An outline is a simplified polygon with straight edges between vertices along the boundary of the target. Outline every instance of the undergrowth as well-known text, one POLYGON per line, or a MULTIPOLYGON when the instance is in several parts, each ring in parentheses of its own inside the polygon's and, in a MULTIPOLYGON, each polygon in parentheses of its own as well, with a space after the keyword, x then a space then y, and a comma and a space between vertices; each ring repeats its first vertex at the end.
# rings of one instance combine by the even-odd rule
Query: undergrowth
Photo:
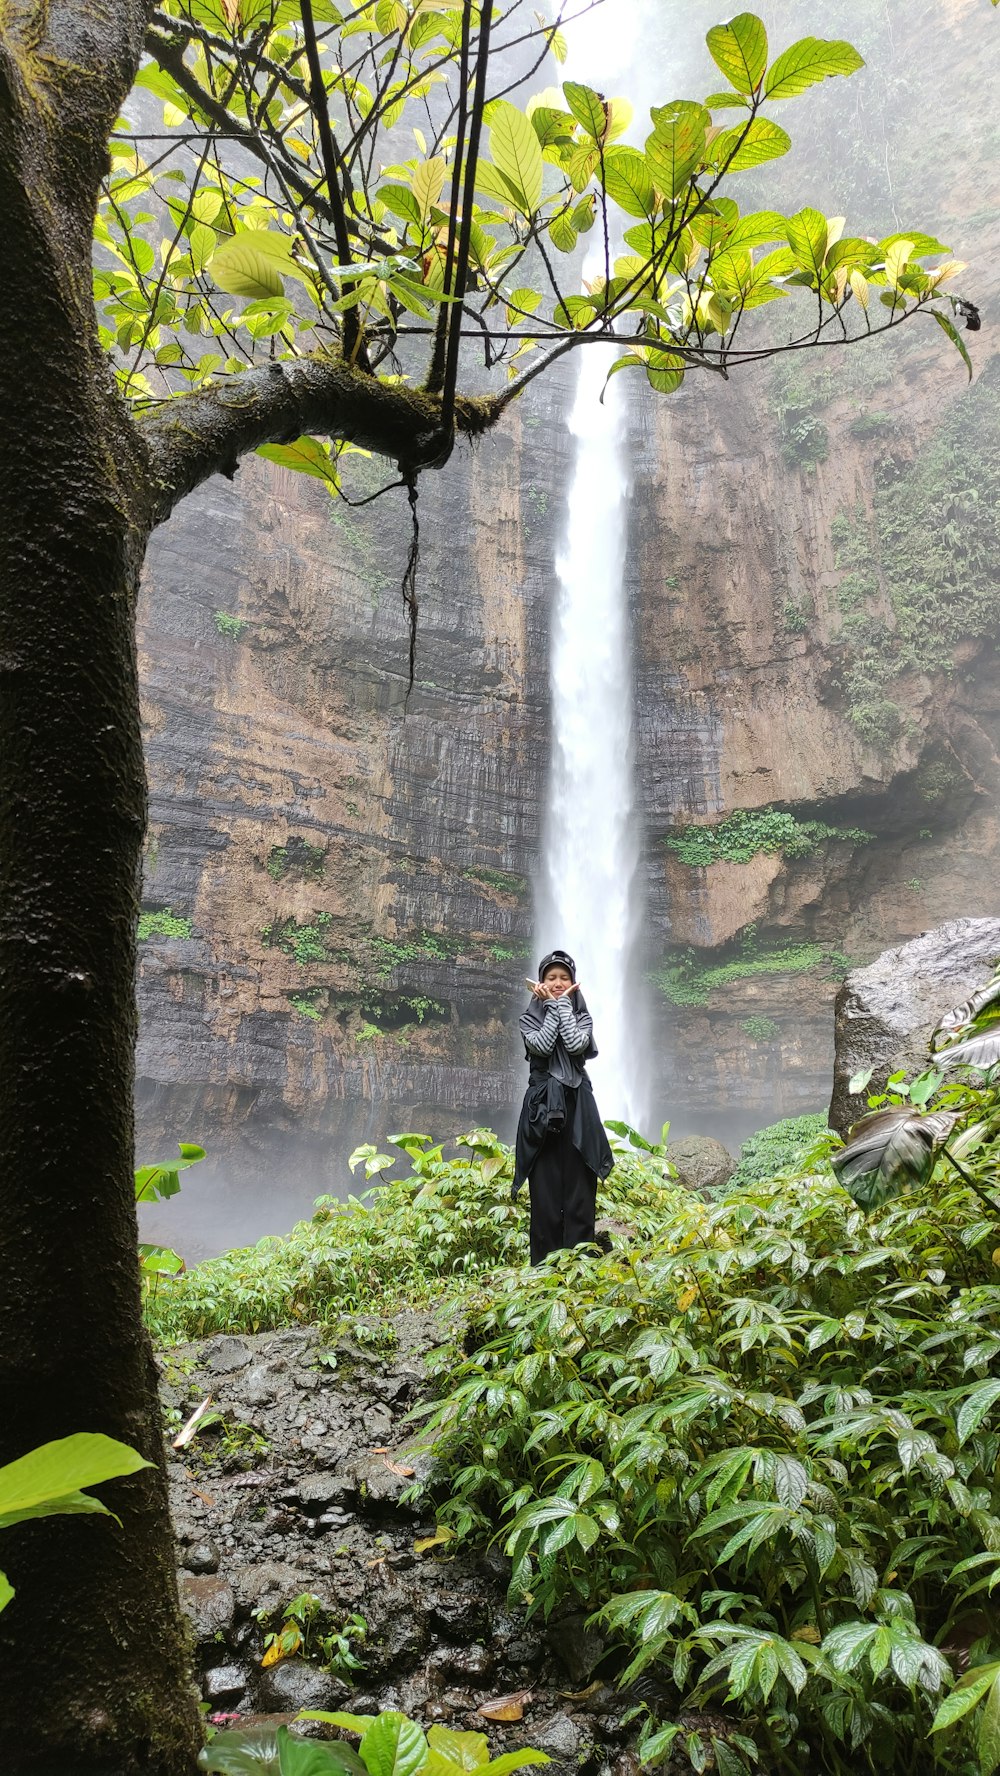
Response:
MULTIPOLYGON (((840 1144, 827 1132, 784 1175, 743 1185, 712 1205, 683 1193, 652 1241, 606 1257, 567 1252, 540 1269, 496 1278, 466 1301, 470 1325, 436 1356, 438 1400, 423 1409, 419 1441, 435 1446, 437 1515, 459 1546, 499 1543, 511 1561, 511 1597, 536 1613, 593 1612, 610 1647, 602 1671, 628 1686, 645 1723, 639 1761, 655 1764, 680 1751, 731 1776, 754 1770, 830 1776, 938 1770, 980 1776, 1000 1757, 990 1720, 1000 1720, 1000 1629, 989 1597, 1000 1580, 1000 1219, 942 1158, 928 1186, 906 1191, 868 1217, 834 1179, 826 1156, 840 1144), (688 1729, 701 1718, 715 1724, 715 1753, 688 1729)), ((997 1184, 995 1144, 965 1163, 978 1183, 997 1184)))
POLYGON ((810 856, 827 842, 839 842, 857 846, 870 842, 874 835, 857 828, 840 828, 818 821, 800 821, 790 813, 771 808, 737 810, 715 825, 690 826, 668 837, 664 842, 685 863, 692 867, 704 868, 720 861, 747 863, 761 853, 780 853, 789 858, 810 856))
POLYGON ((745 1187, 794 1168, 804 1152, 822 1137, 827 1127, 827 1117, 824 1112, 783 1119, 756 1132, 743 1142, 737 1167, 729 1182, 728 1190, 745 1187))
POLYGON ((843 952, 817 942, 791 940, 767 949, 757 947, 755 940, 743 940, 738 952, 726 960, 706 963, 694 950, 674 952, 650 976, 651 981, 670 1002, 676 1005, 700 1006, 707 1004, 713 990, 739 980, 763 974, 778 974, 825 970, 841 978, 853 964, 843 952))

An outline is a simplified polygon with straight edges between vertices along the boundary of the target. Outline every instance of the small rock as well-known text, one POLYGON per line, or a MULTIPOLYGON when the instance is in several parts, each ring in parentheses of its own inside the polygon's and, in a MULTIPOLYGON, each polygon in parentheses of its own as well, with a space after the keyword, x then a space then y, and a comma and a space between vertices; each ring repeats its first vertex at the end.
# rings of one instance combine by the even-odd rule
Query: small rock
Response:
POLYGON ((547 1752, 555 1759, 566 1760, 574 1758, 579 1750, 581 1737, 579 1728, 567 1713, 558 1713, 545 1722, 531 1728, 531 1742, 533 1747, 547 1752))
POLYGON ((207 1672, 202 1680, 202 1687, 204 1698, 210 1701, 231 1701, 242 1700, 248 1686, 248 1677, 243 1667, 234 1664, 214 1668, 207 1672))
POLYGON ((257 1685, 258 1703, 266 1711, 277 1713, 291 1713, 303 1708, 338 1709, 351 1695, 349 1686, 328 1672, 299 1659, 289 1659, 260 1672, 257 1685))
POLYGON ((667 1156, 676 1169, 679 1182, 687 1188, 698 1193, 710 1192, 723 1187, 736 1169, 736 1161, 721 1142, 712 1137, 694 1135, 669 1142, 667 1156))
POLYGON ((179 1580, 180 1604, 191 1621, 197 1642, 212 1641, 217 1633, 224 1633, 232 1626, 235 1610, 234 1589, 222 1578, 215 1575, 196 1575, 182 1573, 179 1580))
POLYGON ((428 1669, 446 1678, 474 1685, 488 1677, 492 1672, 495 1662, 492 1656, 484 1646, 476 1644, 464 1647, 444 1647, 437 1649, 428 1662, 428 1669))
POLYGON ((551 1624, 548 1630, 549 1645, 565 1671, 574 1689, 581 1689, 588 1683, 605 1649, 605 1644, 601 1636, 593 1629, 587 1626, 587 1618, 581 1614, 573 1614, 551 1624))
POLYGON ((218 1570, 220 1558, 219 1551, 215 1543, 209 1539, 196 1542, 185 1550, 183 1556, 183 1564, 187 1571, 196 1574, 214 1574, 218 1570))
POLYGON ((357 1490, 355 1481, 347 1475, 328 1472, 306 1474, 280 1494, 282 1501, 295 1503, 311 1514, 318 1512, 318 1508, 340 1505, 353 1499, 357 1490))
POLYGON ((226 1335, 221 1335, 210 1341, 202 1359, 202 1366, 213 1373, 223 1373, 244 1368, 251 1361, 251 1352, 242 1339, 226 1335))
POLYGON ((275 1399, 276 1383, 268 1369, 261 1365, 254 1365, 242 1380, 240 1385, 244 1400, 252 1406, 261 1406, 269 1404, 275 1399))
POLYGON ((466 1644, 487 1636, 490 1630, 490 1617, 486 1601, 478 1594, 456 1590, 438 1592, 430 1598, 430 1622, 434 1629, 456 1643, 466 1644))

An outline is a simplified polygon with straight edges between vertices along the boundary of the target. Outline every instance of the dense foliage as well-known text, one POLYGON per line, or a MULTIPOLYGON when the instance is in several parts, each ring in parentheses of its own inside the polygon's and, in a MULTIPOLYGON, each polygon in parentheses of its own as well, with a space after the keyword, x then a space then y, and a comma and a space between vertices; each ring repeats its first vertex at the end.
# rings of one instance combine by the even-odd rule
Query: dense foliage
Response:
POLYGON ((511 1776, 519 1769, 552 1761, 545 1753, 524 1747, 491 1760, 486 1734, 456 1731, 435 1724, 426 1735, 419 1724, 397 1710, 385 1710, 375 1717, 304 1709, 298 1719, 328 1722, 361 1738, 357 1752, 345 1741, 321 1743, 296 1737, 286 1726, 225 1729, 215 1734, 199 1758, 199 1768, 213 1776, 473 1776, 511 1776))
POLYGON ((825 971, 839 978, 852 966, 850 958, 843 952, 820 942, 790 938, 765 946, 758 942, 755 926, 746 926, 737 942, 718 960, 706 961, 703 954, 689 948, 669 951, 660 967, 650 972, 650 980, 670 1002, 677 1005, 701 1006, 708 1003, 712 992, 735 981, 762 975, 825 971))
MULTIPOLYGON (((570 1253, 536 1272, 491 1282, 462 1349, 446 1348, 439 1362, 440 1399, 427 1414, 446 1485, 439 1514, 463 1538, 501 1541, 512 1560, 512 1592, 535 1610, 597 1609, 630 1680, 652 1666, 663 1686, 645 1749, 655 1761, 675 1740, 678 1708, 723 1707, 732 1726, 721 1768, 831 1772, 928 1767, 974 1772, 963 1728, 945 1731, 949 1719, 990 1691, 987 1731, 1000 1641, 989 1610, 990 1589, 1000 1575, 999 1381, 992 1372, 1000 1352, 999 1219, 943 1160, 925 1187, 898 1196, 868 1218, 834 1179, 819 1143, 801 1173, 748 1184, 713 1206, 678 1192, 669 1224, 649 1245, 601 1258, 570 1253), (951 1688, 968 1663, 973 1683, 951 1688)), ((968 1162, 977 1180, 996 1177, 995 1149, 981 1146, 968 1162)))
POLYGON ((729 1182, 729 1190, 772 1178, 779 1173, 794 1170, 810 1148, 827 1136, 827 1117, 825 1113, 814 1113, 783 1119, 754 1133, 741 1146, 737 1168, 729 1182))
MULTIPOLYGON (((449 1158, 425 1136, 405 1133, 394 1140, 410 1160, 410 1176, 390 1180, 361 1197, 319 1199, 316 1214, 284 1237, 267 1237, 253 1247, 224 1253, 179 1276, 164 1276, 147 1300, 147 1315, 154 1334, 162 1340, 184 1339, 216 1330, 260 1331, 295 1321, 333 1324, 344 1314, 440 1302, 443 1289, 505 1267, 524 1265, 528 1255, 528 1193, 512 1201, 513 1154, 487 1130, 476 1130, 457 1140, 466 1152, 449 1158)), ((642 1238, 651 1235, 673 1213, 680 1192, 665 1181, 665 1161, 620 1143, 620 1158, 599 1196, 598 1213, 624 1219, 642 1238)), ((394 1161, 369 1146, 354 1155, 370 1179, 384 1174, 394 1161)))
MULTIPOLYGON (((774 57, 761 19, 747 12, 709 30, 706 43, 724 86, 700 102, 663 95, 629 142, 632 106, 570 79, 513 104, 508 67, 520 63, 527 75, 568 52, 559 19, 461 4, 382 0, 344 10, 327 0, 165 0, 153 16, 139 86, 159 100, 165 132, 120 119, 97 223, 95 289, 100 331, 124 396, 141 408, 189 390, 218 389, 263 361, 275 366, 341 349, 349 365, 369 374, 413 341, 430 357, 424 388, 441 399, 443 431, 455 421, 458 347, 466 314, 487 338, 486 367, 509 366, 509 397, 544 361, 530 356, 584 336, 620 341, 615 370, 637 369, 659 393, 676 391, 690 366, 724 371, 770 352, 771 339, 736 332, 751 310, 796 296, 804 309, 791 343, 812 347, 889 329, 919 310, 929 312, 968 362, 958 323, 971 311, 943 287, 962 268, 933 236, 913 227, 875 241, 808 206, 786 216, 771 208, 740 214, 738 178, 786 155, 792 139, 775 116, 821 81, 856 73, 864 60, 848 42, 805 37, 774 57), (577 245, 593 230, 599 244, 582 278, 577 245), (490 56, 504 65, 500 93, 491 92, 490 56), (159 137, 174 130, 179 152, 163 152, 159 137)), ((312 435, 261 442, 264 455, 335 485, 340 444, 312 435)), ((476 430, 471 401, 459 423, 476 430)))
POLYGON ((840 828, 818 821, 800 821, 791 813, 772 808, 735 811, 717 824, 688 827, 666 839, 667 846, 685 863, 693 867, 705 868, 719 861, 747 863, 760 853, 780 853, 789 858, 811 856, 826 842, 838 842, 856 846, 871 842, 872 834, 857 828, 840 828))

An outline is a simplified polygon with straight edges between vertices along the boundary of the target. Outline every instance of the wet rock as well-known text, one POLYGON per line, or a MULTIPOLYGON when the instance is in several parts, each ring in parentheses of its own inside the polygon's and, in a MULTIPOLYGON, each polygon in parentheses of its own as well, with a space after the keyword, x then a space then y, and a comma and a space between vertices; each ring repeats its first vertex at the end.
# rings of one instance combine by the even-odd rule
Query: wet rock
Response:
POLYGON ((299 1567, 277 1561, 266 1560, 254 1564, 235 1568, 230 1575, 233 1590, 239 1609, 249 1611, 260 1610, 270 1612, 309 1587, 303 1582, 305 1576, 299 1567))
POLYGON ((251 1361, 251 1351, 242 1339, 226 1335, 219 1335, 209 1341, 202 1356, 202 1366, 214 1374, 228 1373, 243 1368, 251 1361))
POLYGON ((676 1168, 679 1182, 692 1191, 706 1193, 723 1187, 736 1169, 736 1162, 721 1142, 709 1136, 689 1136, 669 1143, 667 1151, 670 1160, 676 1168))
POLYGON ((234 1702, 241 1701, 247 1692, 249 1681, 247 1672, 241 1665, 229 1664, 209 1670, 202 1679, 202 1689, 205 1700, 217 1702, 234 1702))
POLYGON ((402 1504, 402 1496, 412 1484, 416 1471, 416 1464, 378 1455, 359 1457, 352 1465, 351 1472, 358 1492, 361 1509, 377 1512, 386 1507, 414 1516, 420 1516, 422 1507, 418 1504, 408 1505, 402 1504), (403 1467, 410 1469, 407 1473, 398 1472, 403 1467))
POLYGON ((357 1483, 352 1476, 328 1472, 306 1474, 280 1493, 281 1499, 298 1505, 309 1514, 318 1514, 321 1510, 353 1500, 357 1493, 357 1483))
POLYGON ((252 1406, 260 1406, 269 1404, 274 1400, 276 1391, 276 1378, 266 1367, 254 1365, 241 1380, 241 1394, 246 1403, 252 1406))
POLYGON ((944 1013, 962 1002, 989 979, 1000 953, 1000 919, 960 918, 948 922, 882 954, 870 966, 849 972, 836 998, 834 1087, 829 1116, 831 1126, 843 1135, 866 1110, 867 1094, 881 1092, 888 1076, 901 1067, 914 1074, 927 1067, 929 1037, 944 1013), (857 1094, 848 1091, 851 1076, 872 1067, 871 1083, 857 1094))
POLYGON ((276 1713, 293 1713, 303 1708, 340 1709, 351 1696, 350 1687, 340 1679, 304 1660, 289 1659, 260 1672, 256 1684, 258 1705, 265 1710, 276 1713))
POLYGON ((550 1625, 547 1638, 552 1650, 574 1688, 581 1689, 588 1683, 605 1649, 605 1644, 601 1636, 587 1624, 587 1618, 581 1614, 573 1614, 550 1625))
POLYGON ((180 1599, 183 1610, 191 1621, 196 1641, 200 1642, 213 1640, 218 1635, 223 1635, 232 1627, 235 1611, 235 1600, 233 1588, 225 1579, 217 1575, 197 1575, 182 1573, 179 1580, 180 1599))
POLYGON ((475 1686, 488 1678, 495 1667, 495 1660, 486 1647, 475 1643, 466 1647, 444 1647, 437 1649, 428 1662, 428 1671, 445 1680, 475 1686))
POLYGON ((531 1727, 531 1743, 534 1748, 545 1751, 555 1760, 567 1760, 575 1758, 580 1748, 581 1734, 579 1726, 568 1714, 562 1712, 553 1715, 550 1719, 531 1727))
POLYGON ((183 1565, 188 1572, 195 1574, 215 1574, 218 1570, 220 1558, 218 1547, 212 1540, 202 1540, 195 1542, 186 1548, 182 1557, 183 1565))
POLYGON ((458 1644, 467 1644, 488 1635, 490 1627, 490 1613, 486 1599, 477 1593, 455 1590, 444 1590, 431 1595, 429 1615, 432 1628, 458 1644))

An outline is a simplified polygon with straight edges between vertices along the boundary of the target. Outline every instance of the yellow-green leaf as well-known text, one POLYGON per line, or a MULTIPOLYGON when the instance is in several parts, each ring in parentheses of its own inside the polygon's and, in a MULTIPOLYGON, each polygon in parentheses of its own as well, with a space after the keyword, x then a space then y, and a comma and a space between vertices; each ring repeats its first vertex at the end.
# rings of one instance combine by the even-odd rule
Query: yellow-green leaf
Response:
POLYGON ((718 167, 731 173, 750 169, 787 153, 792 142, 786 131, 769 119, 757 117, 748 125, 738 125, 720 133, 711 146, 718 167))
POLYGON ((490 149, 492 161, 517 193, 519 206, 525 214, 533 214, 541 201, 544 166, 540 144, 529 118, 514 105, 505 100, 499 100, 490 109, 490 149))
POLYGON ((727 23, 712 27, 707 34, 706 40, 709 51, 720 70, 738 92, 747 94, 755 92, 766 70, 768 48, 767 35, 763 24, 759 18, 749 13, 741 13, 727 23))
POLYGON ((931 309, 935 319, 959 352, 966 365, 970 382, 973 374, 973 368, 970 356, 961 335, 950 320, 936 309, 931 309))
POLYGON ((653 133, 646 139, 645 152, 655 183, 665 196, 675 198, 683 191, 705 154, 706 133, 703 123, 695 116, 682 116, 672 120, 660 119, 653 133))
POLYGON ((426 220, 432 207, 440 197, 444 182, 446 168, 443 157, 435 157, 418 163, 412 176, 412 191, 417 203, 421 220, 426 220))
POLYGON ((865 65, 863 59, 850 43, 842 40, 825 40, 809 37, 801 40, 780 55, 768 72, 764 88, 765 98, 780 99, 797 96, 819 81, 834 76, 849 75, 865 65))
POLYGON ((625 146, 614 146, 607 149, 604 158, 604 185, 608 196, 631 217, 648 217, 655 207, 655 190, 653 180, 644 155, 636 149, 625 146))
POLYGON ((290 243, 287 236, 270 234, 266 231, 249 230, 242 232, 226 242, 214 253, 207 268, 218 287, 228 294, 253 299, 283 295, 281 261, 290 259, 290 243), (274 251, 271 242, 284 242, 283 253, 274 251))
POLYGON ((594 141, 601 142, 605 140, 611 120, 611 108, 606 100, 591 88, 576 82, 568 81, 563 83, 563 94, 570 112, 594 141))

